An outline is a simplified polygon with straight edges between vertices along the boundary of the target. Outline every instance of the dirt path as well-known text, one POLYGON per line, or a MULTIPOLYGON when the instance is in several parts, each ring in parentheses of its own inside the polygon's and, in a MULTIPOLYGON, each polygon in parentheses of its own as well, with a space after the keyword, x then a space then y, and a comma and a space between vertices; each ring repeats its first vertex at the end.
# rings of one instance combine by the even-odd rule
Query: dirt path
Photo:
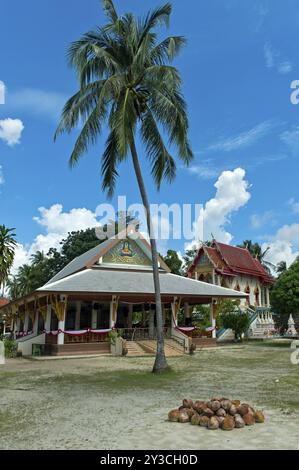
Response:
POLYGON ((108 357, 88 359, 76 359, 40 362, 21 359, 10 361, 0 368, 0 449, 209 449, 299 449, 299 368, 290 363, 288 350, 247 346, 239 350, 225 349, 199 352, 191 357, 174 358, 169 361, 172 366, 172 372, 162 376, 154 376, 149 373, 153 358, 116 358, 108 357), (182 398, 206 399, 216 394, 251 402, 266 412, 267 423, 229 432, 208 430, 187 424, 171 423, 166 421, 168 410, 179 405, 182 398))

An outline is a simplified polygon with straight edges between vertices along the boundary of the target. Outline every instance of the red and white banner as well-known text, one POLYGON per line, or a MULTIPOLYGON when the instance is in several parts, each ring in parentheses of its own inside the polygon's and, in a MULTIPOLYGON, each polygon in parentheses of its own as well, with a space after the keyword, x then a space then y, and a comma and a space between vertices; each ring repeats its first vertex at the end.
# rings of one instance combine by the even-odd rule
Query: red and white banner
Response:
POLYGON ((58 330, 44 331, 47 335, 51 335, 55 336, 62 333, 71 336, 80 336, 84 335, 88 333, 91 333, 100 335, 109 333, 112 329, 93 329, 87 328, 89 329, 81 330, 67 330, 65 331, 60 329, 58 330))

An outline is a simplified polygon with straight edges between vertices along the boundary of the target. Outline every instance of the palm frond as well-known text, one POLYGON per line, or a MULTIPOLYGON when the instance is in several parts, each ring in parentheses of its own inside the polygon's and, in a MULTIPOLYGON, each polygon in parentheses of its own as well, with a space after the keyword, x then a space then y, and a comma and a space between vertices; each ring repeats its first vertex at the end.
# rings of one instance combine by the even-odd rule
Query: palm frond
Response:
POLYGON ((103 7, 103 9, 105 13, 112 23, 114 23, 117 21, 118 17, 117 12, 115 8, 114 4, 112 0, 104 0, 102 1, 103 7))
POLYGON ((160 43, 156 46, 155 46, 151 52, 151 59, 154 64, 162 65, 173 60, 181 51, 182 47, 186 45, 186 39, 182 36, 172 36, 167 38, 160 43))
POLYGON ((102 164, 101 168, 102 176, 102 187, 103 191, 106 191, 109 198, 113 196, 115 188, 116 180, 118 176, 117 167, 119 157, 117 149, 117 139, 114 131, 111 131, 108 137, 106 144, 105 150, 102 156, 102 164))
POLYGON ((165 146, 157 125, 149 108, 143 116, 141 127, 141 133, 143 141, 146 147, 147 154, 150 159, 152 167, 151 172, 158 188, 160 188, 161 183, 164 178, 171 182, 175 178, 176 172, 176 167, 174 159, 168 152, 165 146))

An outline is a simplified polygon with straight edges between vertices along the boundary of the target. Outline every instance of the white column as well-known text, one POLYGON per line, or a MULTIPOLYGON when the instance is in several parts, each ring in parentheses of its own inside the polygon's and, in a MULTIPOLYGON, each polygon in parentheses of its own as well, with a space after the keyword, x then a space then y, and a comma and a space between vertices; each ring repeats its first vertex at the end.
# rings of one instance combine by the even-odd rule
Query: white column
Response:
POLYGON ((96 329, 97 327, 97 309, 96 311, 93 307, 92 311, 91 322, 91 327, 92 329, 96 329))
MULTIPOLYGON (((57 344, 59 345, 63 345, 64 343, 64 333, 59 333, 57 336, 57 344)), ((65 322, 66 312, 62 321, 58 321, 58 330, 65 330, 65 322)))
POLYGON ((171 310, 172 314, 171 323, 172 329, 175 329, 177 325, 177 318, 176 299, 174 299, 174 300, 171 304, 171 310))
POLYGON ((210 316, 211 326, 213 327, 212 334, 212 338, 216 338, 216 331, 215 326, 216 328, 215 310, 215 304, 213 300, 210 306, 210 316))
POLYGON ((270 301, 269 288, 267 287, 265 287, 266 291, 266 297, 267 307, 270 307, 270 301))
POLYGON ((81 308, 81 301, 77 301, 76 304, 75 322, 75 330, 79 330, 80 328, 80 324, 81 308))
POLYGON ((113 296, 111 301, 110 304, 110 315, 109 328, 113 329, 115 327, 117 314, 117 300, 116 296, 113 296))
POLYGON ((44 326, 44 328, 46 331, 47 332, 51 330, 51 305, 47 305, 47 311, 46 318, 44 326))

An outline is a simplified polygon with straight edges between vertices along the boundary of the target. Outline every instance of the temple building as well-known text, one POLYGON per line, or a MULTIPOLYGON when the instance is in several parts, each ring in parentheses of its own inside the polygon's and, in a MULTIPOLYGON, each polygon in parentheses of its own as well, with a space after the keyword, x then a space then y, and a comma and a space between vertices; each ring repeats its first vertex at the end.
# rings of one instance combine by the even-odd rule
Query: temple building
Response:
MULTIPOLYGON (((115 238, 108 239, 75 259, 59 272, 46 284, 25 297, 11 302, 1 308, 0 312, 12 319, 14 335, 18 342, 18 349, 25 355, 30 355, 35 352, 48 355, 98 354, 124 354, 124 350, 138 353, 155 352, 156 327, 155 322, 155 296, 150 245, 139 233, 132 229, 127 229, 115 238), (117 341, 111 339, 111 332, 116 333, 117 341)), ((166 351, 170 355, 171 351, 189 352, 193 340, 192 335, 191 317, 194 306, 200 304, 211 304, 211 328, 209 332, 215 341, 213 306, 221 298, 246 299, 246 294, 242 290, 230 289, 220 285, 211 284, 172 274, 164 262, 160 257, 159 268, 166 351), (178 313, 181 309, 185 312, 184 325, 178 326, 178 313)))
POLYGON ((241 306, 264 307, 270 307, 269 288, 274 281, 271 275, 266 271, 257 258, 252 256, 248 249, 232 246, 213 240, 210 246, 202 245, 199 249, 188 271, 188 278, 196 280, 246 293, 247 297, 241 301, 241 306))

